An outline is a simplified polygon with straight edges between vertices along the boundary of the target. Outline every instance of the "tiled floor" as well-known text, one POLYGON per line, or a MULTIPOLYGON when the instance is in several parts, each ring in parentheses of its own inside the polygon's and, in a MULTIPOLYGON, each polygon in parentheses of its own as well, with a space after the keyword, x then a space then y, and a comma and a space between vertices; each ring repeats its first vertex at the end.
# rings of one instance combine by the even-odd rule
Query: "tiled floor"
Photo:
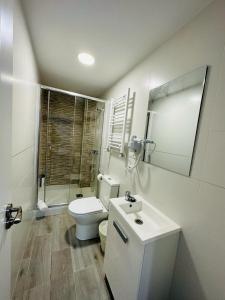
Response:
POLYGON ((75 238, 75 229, 74 220, 67 214, 46 217, 40 220, 34 220, 29 235, 17 281, 13 294, 13 299, 29 300, 27 299, 37 300, 41 299, 46 300, 68 300, 72 299, 83 300, 100 300, 110 299, 110 297, 104 281, 103 266, 103 257, 101 253, 98 239, 87 241, 80 241, 75 238))

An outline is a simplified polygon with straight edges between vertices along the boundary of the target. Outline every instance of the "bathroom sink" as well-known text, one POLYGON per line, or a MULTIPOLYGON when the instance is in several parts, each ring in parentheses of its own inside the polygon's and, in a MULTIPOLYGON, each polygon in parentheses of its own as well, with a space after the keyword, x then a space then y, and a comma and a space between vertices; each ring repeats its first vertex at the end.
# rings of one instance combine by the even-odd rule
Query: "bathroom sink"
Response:
POLYGON ((124 201, 127 203, 123 203, 119 204, 120 208, 127 214, 134 213, 141 211, 142 207, 142 201, 139 200, 141 199, 136 199, 136 202, 132 202, 124 201))
POLYGON ((104 271, 112 292, 115 299, 120 300, 127 299, 131 300, 168 299, 175 261, 179 235, 180 227, 139 195, 135 195, 136 202, 129 202, 123 197, 110 199, 110 203, 107 236, 104 263, 104 271))
POLYGON ((115 215, 116 216, 127 224, 128 226, 141 241, 144 244, 162 237, 163 236, 169 235, 177 231, 180 231, 180 227, 174 222, 145 200, 139 195, 135 195, 136 202, 131 203, 125 200, 125 197, 115 198, 111 199, 111 205, 115 215))

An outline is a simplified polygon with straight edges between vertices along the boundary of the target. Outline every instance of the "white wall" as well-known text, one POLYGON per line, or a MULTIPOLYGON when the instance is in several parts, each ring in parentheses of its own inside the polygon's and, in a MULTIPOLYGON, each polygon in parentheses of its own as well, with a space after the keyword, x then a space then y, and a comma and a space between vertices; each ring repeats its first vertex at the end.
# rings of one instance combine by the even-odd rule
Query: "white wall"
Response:
MULTIPOLYGON (((224 239, 225 221, 225 161, 224 157, 225 149, 225 53, 225 0, 219 0, 214 2, 187 26, 180 31, 122 79, 105 94, 104 98, 118 97, 126 91, 129 86, 136 94, 132 132, 140 137, 144 137, 145 124, 149 90, 198 67, 206 64, 210 66, 209 77, 206 96, 204 100, 197 144, 192 170, 190 178, 183 176, 143 163, 139 167, 139 173, 135 172, 131 175, 125 171, 125 160, 117 155, 104 153, 102 167, 105 173, 109 173, 121 182, 120 194, 124 194, 125 190, 129 189, 134 193, 138 193, 142 195, 150 202, 182 226, 183 232, 180 242, 175 273, 171 293, 171 299, 193 300, 208 299, 225 299, 225 243, 224 239)), ((148 35, 148 30, 146 29, 141 34, 148 35)))
POLYGON ((29 212, 35 207, 36 191, 36 171, 35 167, 36 135, 36 117, 38 106, 39 94, 40 88, 38 84, 38 72, 29 36, 19 1, 14 0, 14 33, 13 66, 13 90, 12 135, 12 186, 13 192, 12 197, 14 206, 22 206, 23 210, 23 217, 24 221, 20 224, 12 227, 12 264, 13 262, 12 279, 14 282, 24 249, 24 245, 29 227, 29 212))
POLYGON ((4 219, 5 217, 5 208, 7 204, 11 202, 11 191, 10 187, 11 173, 11 136, 12 114, 12 81, 7 80, 8 77, 12 77, 13 69, 13 0, 0 0, 0 299, 9 300, 10 298, 10 286, 11 264, 11 231, 5 229, 4 219))

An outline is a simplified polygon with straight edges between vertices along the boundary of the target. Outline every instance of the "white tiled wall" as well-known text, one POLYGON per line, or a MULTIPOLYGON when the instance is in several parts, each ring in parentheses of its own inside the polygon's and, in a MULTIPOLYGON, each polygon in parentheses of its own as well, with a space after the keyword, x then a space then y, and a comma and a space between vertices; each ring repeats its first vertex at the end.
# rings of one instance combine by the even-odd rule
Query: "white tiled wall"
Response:
MULTIPOLYGON (((109 156, 105 151, 102 160, 102 168, 105 173, 109 173, 121 182, 120 194, 123 194, 125 190, 129 189, 134 193, 139 193, 182 226, 183 232, 180 242, 176 267, 171 292, 171 299, 186 300, 216 299, 220 300, 225 299, 225 288, 224 284, 225 272, 225 243, 224 239, 225 225, 225 125, 225 13, 225 0, 216 0, 197 17, 128 74, 105 94, 104 98, 115 97, 126 91, 129 86, 132 91, 136 91, 136 97, 132 133, 140 137, 144 135, 149 89, 157 86, 175 78, 202 65, 209 65, 210 69, 205 99, 203 105, 191 177, 182 176, 144 163, 140 164, 138 172, 128 173, 125 169, 125 160, 113 154, 109 156)), ((147 34, 146 30, 142 34, 147 34)))
POLYGON ((12 227, 12 287, 15 280, 21 258, 24 250, 24 246, 29 228, 29 221, 27 221, 33 208, 35 207, 36 187, 35 153, 36 149, 36 119, 39 96, 38 74, 35 60, 29 36, 21 9, 20 5, 18 0, 14 1, 14 38, 13 61, 13 90, 12 135, 12 200, 14 206, 22 206, 23 210, 23 223, 12 227))

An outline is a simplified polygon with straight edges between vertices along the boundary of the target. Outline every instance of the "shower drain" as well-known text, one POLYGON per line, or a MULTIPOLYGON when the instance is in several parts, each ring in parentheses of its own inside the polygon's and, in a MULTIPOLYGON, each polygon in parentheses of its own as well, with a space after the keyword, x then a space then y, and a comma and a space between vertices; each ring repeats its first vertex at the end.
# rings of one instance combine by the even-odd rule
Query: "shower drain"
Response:
POLYGON ((139 224, 140 225, 144 224, 142 223, 144 222, 140 219, 135 219, 135 223, 139 224))

